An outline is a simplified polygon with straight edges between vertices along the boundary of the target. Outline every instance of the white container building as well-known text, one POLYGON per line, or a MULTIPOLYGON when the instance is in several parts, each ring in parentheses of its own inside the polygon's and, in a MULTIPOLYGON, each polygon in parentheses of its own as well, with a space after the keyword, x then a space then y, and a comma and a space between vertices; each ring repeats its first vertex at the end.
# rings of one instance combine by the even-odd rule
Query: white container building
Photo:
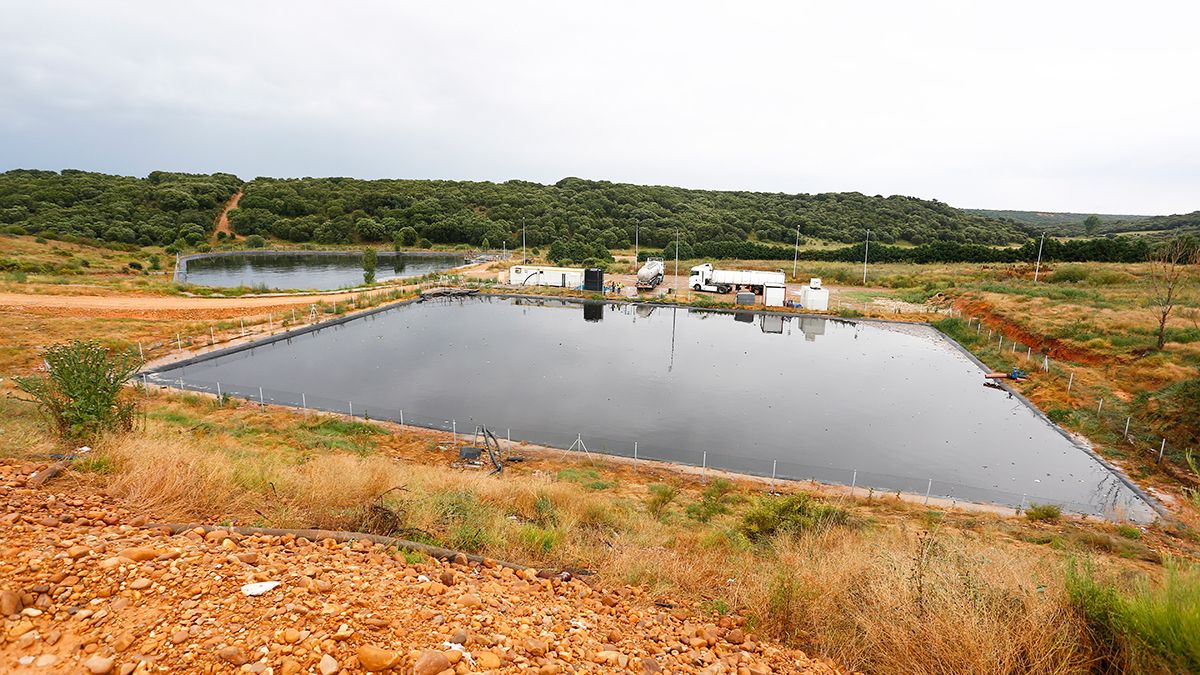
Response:
POLYGON ((531 265, 517 265, 509 268, 508 283, 517 286, 547 286, 569 288, 577 288, 582 286, 583 282, 584 272, 583 268, 575 268, 531 265))
POLYGON ((764 305, 770 307, 783 307, 785 300, 786 285, 780 283, 769 282, 764 284, 763 290, 764 305))
POLYGON ((811 278, 809 285, 802 288, 800 292, 800 301, 803 308, 815 311, 827 311, 829 302, 829 290, 822 287, 822 282, 820 278, 811 278))

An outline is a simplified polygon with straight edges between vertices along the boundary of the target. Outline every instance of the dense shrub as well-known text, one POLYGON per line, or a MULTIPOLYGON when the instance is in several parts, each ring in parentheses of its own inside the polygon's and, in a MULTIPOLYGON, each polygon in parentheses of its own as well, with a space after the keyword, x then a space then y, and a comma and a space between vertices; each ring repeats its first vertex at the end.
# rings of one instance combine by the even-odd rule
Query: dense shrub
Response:
POLYGON ((265 245, 265 240, 261 235, 253 234, 246 237, 244 241, 245 245, 249 248, 263 248, 265 245))
POLYGON ((1057 522, 1061 517, 1062 512, 1060 506, 1052 504, 1041 504, 1031 503, 1025 510, 1025 515, 1028 520, 1034 521, 1057 522))
POLYGON ((77 341, 48 347, 43 355, 47 368, 46 375, 14 378, 18 389, 32 397, 53 424, 56 432, 63 439, 75 442, 90 441, 106 431, 127 430, 132 426, 137 400, 123 394, 125 381, 142 366, 142 361, 132 352, 114 353, 93 341, 77 341))
POLYGON ((824 526, 848 524, 849 516, 845 510, 816 500, 806 494, 800 493, 781 497, 772 496, 759 498, 743 515, 740 529, 751 540, 760 540, 782 532, 796 533, 824 526))

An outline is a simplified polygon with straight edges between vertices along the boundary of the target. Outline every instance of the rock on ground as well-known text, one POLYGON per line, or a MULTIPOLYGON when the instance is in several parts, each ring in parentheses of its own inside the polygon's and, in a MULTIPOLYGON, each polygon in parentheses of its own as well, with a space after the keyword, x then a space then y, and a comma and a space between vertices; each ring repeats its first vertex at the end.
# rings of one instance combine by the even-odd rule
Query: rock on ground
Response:
POLYGON ((441 561, 412 565, 399 553, 365 540, 350 543, 197 531, 177 535, 141 528, 148 514, 133 514, 108 497, 57 493, 55 483, 35 490, 24 483, 31 468, 0 460, 0 672, 144 673, 157 672, 339 673, 383 672, 463 675, 477 672, 558 674, 616 672, 649 673, 838 673, 834 664, 757 639, 736 616, 713 619, 656 607, 639 587, 600 588, 579 580, 492 565, 474 566, 441 561), (241 593, 243 584, 277 580, 280 585, 258 597, 241 593))

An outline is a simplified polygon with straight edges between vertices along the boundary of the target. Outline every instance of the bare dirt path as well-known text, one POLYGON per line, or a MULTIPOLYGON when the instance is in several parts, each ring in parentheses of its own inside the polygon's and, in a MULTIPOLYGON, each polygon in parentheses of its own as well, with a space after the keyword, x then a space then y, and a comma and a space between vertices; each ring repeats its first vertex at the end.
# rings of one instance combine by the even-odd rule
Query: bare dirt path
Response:
POLYGON ((328 303, 348 300, 362 293, 347 292, 328 294, 285 296, 229 298, 206 298, 171 296, 125 295, 101 296, 69 295, 38 295, 14 293, 0 293, 0 309, 14 309, 27 312, 72 316, 76 315, 139 318, 212 318, 217 315, 224 316, 265 311, 271 308, 288 307, 324 302, 328 303))
POLYGON ((244 193, 239 190, 228 202, 219 217, 211 240, 215 243, 219 233, 224 232, 229 239, 237 239, 236 235, 232 230, 229 222, 228 215, 230 210, 237 208, 238 204, 244 193))

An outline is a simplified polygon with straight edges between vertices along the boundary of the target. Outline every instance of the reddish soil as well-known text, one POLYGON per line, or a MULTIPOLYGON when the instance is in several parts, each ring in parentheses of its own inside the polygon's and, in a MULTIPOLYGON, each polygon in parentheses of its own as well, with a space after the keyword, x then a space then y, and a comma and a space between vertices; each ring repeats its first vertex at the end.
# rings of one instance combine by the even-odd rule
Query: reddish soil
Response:
POLYGON ((955 307, 970 316, 978 317, 991 328, 1000 331, 1006 337, 1024 346, 1031 346, 1034 351, 1049 355, 1053 359, 1091 365, 1100 365, 1111 358, 1066 343, 1060 340, 1031 332, 996 313, 988 303, 977 300, 963 300, 955 303, 955 307))
POLYGON ((217 220, 216 227, 212 238, 215 243, 218 233, 224 232, 228 238, 233 239, 238 238, 231 228, 228 217, 229 210, 237 208, 239 202, 243 195, 243 192, 239 191, 228 202, 217 220))

